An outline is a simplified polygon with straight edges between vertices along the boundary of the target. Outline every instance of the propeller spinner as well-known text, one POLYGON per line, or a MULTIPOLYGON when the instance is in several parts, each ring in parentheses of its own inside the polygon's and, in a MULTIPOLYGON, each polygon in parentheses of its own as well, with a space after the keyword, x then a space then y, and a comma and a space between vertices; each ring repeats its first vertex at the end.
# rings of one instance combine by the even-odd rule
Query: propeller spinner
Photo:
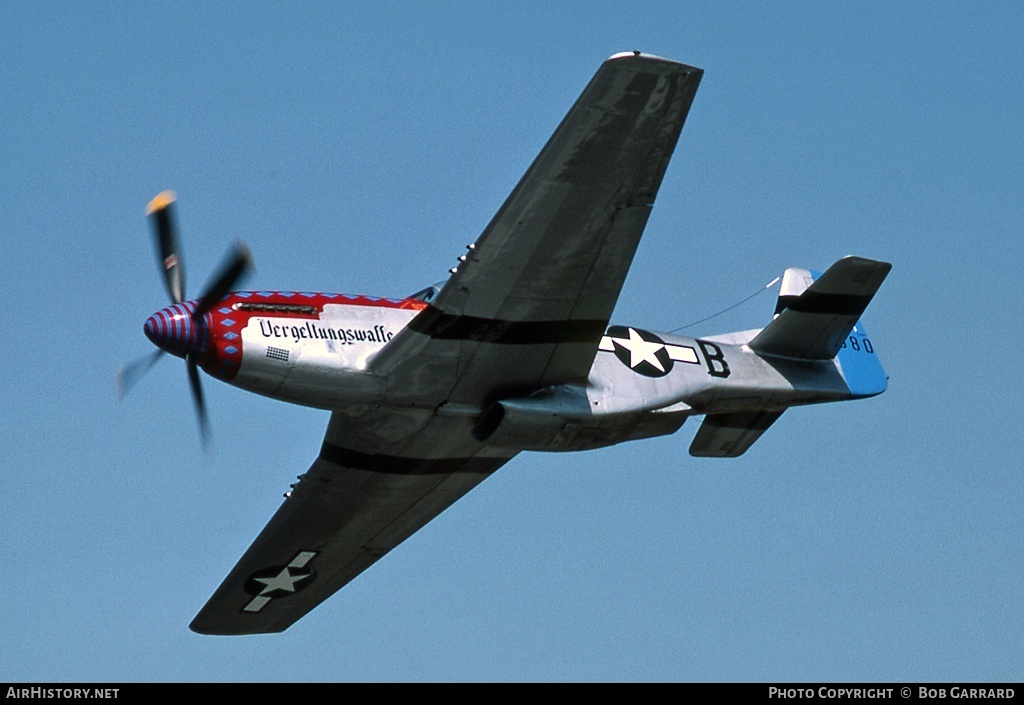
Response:
POLYGON ((125 366, 118 372, 115 382, 119 398, 126 394, 165 352, 185 359, 194 404, 199 422, 201 437, 205 446, 210 437, 199 371, 199 364, 207 350, 209 341, 209 325, 207 316, 214 305, 230 292, 252 270, 252 257, 244 243, 239 242, 199 299, 186 301, 183 263, 177 238, 174 215, 175 195, 170 191, 163 191, 147 205, 146 213, 152 221, 165 285, 172 304, 146 319, 144 333, 160 349, 153 354, 125 366))

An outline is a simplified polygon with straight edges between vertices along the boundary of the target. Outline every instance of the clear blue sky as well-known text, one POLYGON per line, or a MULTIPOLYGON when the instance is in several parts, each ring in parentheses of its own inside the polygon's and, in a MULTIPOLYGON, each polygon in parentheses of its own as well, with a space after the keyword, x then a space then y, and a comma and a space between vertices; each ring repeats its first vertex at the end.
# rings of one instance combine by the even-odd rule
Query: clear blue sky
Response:
MULTIPOLYGON (((5 367, 0 405, 0 554, 5 574, 0 622, 0 679, 33 681, 354 680, 1021 680, 1024 648, 1021 320, 1024 216, 1024 10, 1019 3, 263 3, 5 3, 0 4, 0 351, 5 367), (177 190, 189 294, 197 294, 234 239, 244 237, 256 257, 255 287, 401 295, 444 277, 465 244, 475 239, 605 56, 634 48, 702 66, 704 78, 617 309, 615 321, 667 331, 728 307, 792 266, 822 268, 847 253, 888 260, 895 266, 865 319, 891 378, 889 392, 874 400, 789 411, 745 457, 730 461, 692 459, 685 452, 698 424, 691 420, 676 436, 575 455, 524 454, 282 636, 198 637, 186 627, 318 452, 328 414, 259 398, 206 378, 215 453, 202 454, 183 363, 165 358, 120 406, 111 383, 117 367, 152 350, 141 329, 146 316, 166 304, 143 207, 161 189, 177 190)), ((709 334, 764 325, 775 303, 768 293, 689 332, 709 334)))

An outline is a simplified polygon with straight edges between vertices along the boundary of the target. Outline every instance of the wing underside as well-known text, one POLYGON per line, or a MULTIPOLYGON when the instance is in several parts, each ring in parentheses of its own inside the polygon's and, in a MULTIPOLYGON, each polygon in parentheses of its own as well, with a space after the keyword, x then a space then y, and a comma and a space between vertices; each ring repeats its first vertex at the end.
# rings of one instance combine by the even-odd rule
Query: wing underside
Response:
POLYGON ((317 459, 192 623, 190 629, 203 634, 235 635, 283 631, 472 489, 513 456, 489 456, 483 447, 467 448, 466 455, 428 458, 405 454, 369 453, 333 443, 330 432, 317 459))
POLYGON ((429 307, 379 355, 372 368, 389 379, 389 392, 410 399, 439 397, 454 403, 478 405, 504 394, 519 394, 551 385, 584 380, 588 374, 702 76, 701 69, 652 56, 628 54, 611 57, 600 68, 524 176, 429 307), (506 364, 511 351, 517 364, 506 364))

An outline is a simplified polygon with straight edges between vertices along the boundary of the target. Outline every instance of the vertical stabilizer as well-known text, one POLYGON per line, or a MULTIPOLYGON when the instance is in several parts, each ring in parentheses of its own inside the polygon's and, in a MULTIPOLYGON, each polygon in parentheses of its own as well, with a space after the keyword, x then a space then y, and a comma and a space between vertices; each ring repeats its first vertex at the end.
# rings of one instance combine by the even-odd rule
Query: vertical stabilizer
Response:
POLYGON ((777 318, 788 306, 788 302, 794 300, 810 287, 814 280, 814 275, 810 270, 799 268, 787 268, 783 275, 776 307, 773 318, 777 318))

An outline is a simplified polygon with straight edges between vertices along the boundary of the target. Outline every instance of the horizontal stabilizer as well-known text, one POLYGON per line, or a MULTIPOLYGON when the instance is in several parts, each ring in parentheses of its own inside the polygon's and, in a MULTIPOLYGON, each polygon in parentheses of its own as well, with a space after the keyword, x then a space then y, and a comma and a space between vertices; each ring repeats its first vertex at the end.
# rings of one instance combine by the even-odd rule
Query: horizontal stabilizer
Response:
POLYGON ((828 360, 834 358, 891 269, 889 263, 851 256, 839 260, 807 286, 811 279, 810 273, 805 270, 787 270, 774 320, 748 344, 757 354, 808 360, 828 360))
POLYGON ((758 438, 782 415, 783 411, 765 411, 710 414, 706 416, 689 449, 690 456, 698 457, 737 457, 745 453, 758 438))

